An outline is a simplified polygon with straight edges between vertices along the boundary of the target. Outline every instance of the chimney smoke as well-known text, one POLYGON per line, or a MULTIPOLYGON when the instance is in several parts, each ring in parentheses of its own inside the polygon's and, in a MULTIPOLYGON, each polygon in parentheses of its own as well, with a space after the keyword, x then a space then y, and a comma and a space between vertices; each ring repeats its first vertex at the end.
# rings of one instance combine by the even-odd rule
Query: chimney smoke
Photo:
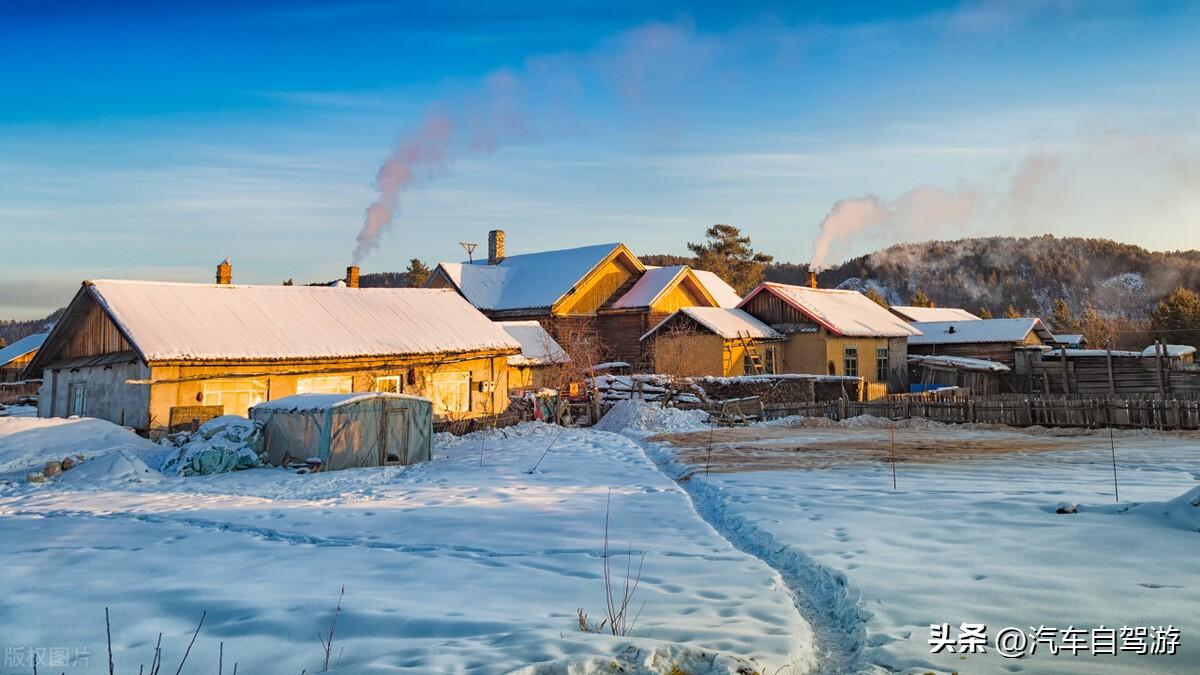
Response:
POLYGON ((503 230, 498 229, 489 231, 488 236, 488 265, 494 265, 499 264, 505 257, 505 234, 503 230))
POLYGON ((232 266, 229 258, 228 257, 218 264, 216 271, 216 283, 220 285, 230 285, 232 282, 232 266))
POLYGON ((360 267, 352 265, 346 268, 345 285, 349 288, 359 288, 360 267))

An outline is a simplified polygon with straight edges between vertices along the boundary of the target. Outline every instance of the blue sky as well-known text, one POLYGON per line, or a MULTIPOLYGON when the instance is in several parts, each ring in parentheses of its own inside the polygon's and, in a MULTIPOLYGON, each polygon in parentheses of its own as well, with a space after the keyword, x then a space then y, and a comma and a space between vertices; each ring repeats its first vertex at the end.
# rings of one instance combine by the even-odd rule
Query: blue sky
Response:
POLYGON ((903 240, 975 235, 1052 233, 1111 237, 1157 249, 1200 247, 1200 6, 1193 3, 1041 2, 674 4, 635 2, 501 3, 363 2, 167 3, 3 3, 0 14, 0 317, 33 318, 67 302, 81 279, 107 277, 208 281, 217 260, 233 257, 236 281, 263 283, 337 278, 351 259, 381 164, 433 114, 453 121, 454 134, 397 195, 398 212, 362 261, 364 271, 402 270, 411 256, 431 262, 462 257, 457 241, 482 241, 490 228, 505 228, 511 252, 621 239, 640 252, 679 252, 714 222, 732 222, 780 260, 809 261, 822 221, 839 200, 876 197, 881 218, 833 239, 830 262, 903 240), (966 212, 906 198, 915 189, 953 198, 966 212))

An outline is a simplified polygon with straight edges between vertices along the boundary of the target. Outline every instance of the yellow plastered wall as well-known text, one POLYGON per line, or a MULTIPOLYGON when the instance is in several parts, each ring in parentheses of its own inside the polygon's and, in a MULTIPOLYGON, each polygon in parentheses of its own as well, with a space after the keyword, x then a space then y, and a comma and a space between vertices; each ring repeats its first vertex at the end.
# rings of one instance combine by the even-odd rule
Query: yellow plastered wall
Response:
POLYGON ((889 350, 888 338, 864 337, 847 337, 829 336, 826 341, 826 360, 835 364, 836 375, 845 375, 845 348, 850 347, 857 349, 858 361, 858 376, 864 379, 866 400, 870 400, 888 395, 888 385, 886 377, 881 381, 877 376, 877 349, 889 350))
POLYGON ((679 336, 665 335, 654 339, 653 355, 655 372, 685 377, 712 376, 725 375, 723 358, 724 342, 720 336, 705 334, 679 336))
MULTIPOLYGON (((255 364, 172 364, 151 366, 151 379, 156 382, 150 386, 150 429, 159 429, 169 424, 171 407, 202 405, 205 381, 232 379, 259 381, 266 389, 266 401, 296 394, 299 379, 315 376, 348 376, 352 378, 353 391, 369 392, 376 390, 376 377, 393 375, 400 376, 404 393, 432 397, 432 375, 436 372, 470 372, 470 411, 455 415, 459 419, 484 416, 505 411, 508 404, 508 373, 507 357, 488 355, 445 363, 414 362, 400 366, 376 361, 334 360, 306 364, 290 363, 255 364), (495 382, 494 391, 480 391, 479 383, 489 381, 495 382), (410 367, 416 384, 407 383, 410 367)), ((245 410, 225 410, 227 414, 246 415, 245 410)))

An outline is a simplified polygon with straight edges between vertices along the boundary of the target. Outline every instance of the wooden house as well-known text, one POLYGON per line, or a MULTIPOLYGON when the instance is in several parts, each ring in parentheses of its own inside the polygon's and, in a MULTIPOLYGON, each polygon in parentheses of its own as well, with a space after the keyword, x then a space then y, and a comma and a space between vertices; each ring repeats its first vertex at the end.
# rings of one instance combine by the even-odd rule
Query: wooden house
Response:
POLYGON ((780 372, 854 376, 863 378, 866 398, 876 398, 889 393, 907 392, 907 338, 920 334, 917 329, 857 291, 813 288, 767 282, 759 285, 738 306, 785 337, 780 372))
POLYGON ((0 349, 0 384, 9 384, 18 382, 23 379, 22 374, 26 367, 32 360, 45 341, 48 333, 39 333, 24 337, 0 349))
POLYGON ((981 320, 979 317, 963 309, 954 308, 909 306, 892 305, 888 308, 892 313, 909 322, 959 321, 974 320, 981 320))
POLYGON ((540 323, 534 320, 497 322, 500 327, 515 341, 520 345, 521 353, 511 355, 506 359, 509 368, 508 385, 510 391, 523 391, 536 390, 546 387, 555 388, 563 385, 556 376, 561 366, 569 361, 568 355, 540 323))
POLYGON ((26 403, 34 398, 40 385, 40 381, 36 379, 25 379, 24 370, 34 357, 45 340, 47 333, 39 333, 22 338, 0 349, 0 406, 15 403, 26 403))
POLYGON ((760 374, 776 374, 781 362, 785 336, 741 309, 716 307, 684 307, 673 313, 642 336, 656 372, 680 376, 734 376, 760 374))
POLYGON ((1081 334, 1066 334, 1054 333, 1053 347, 1057 348, 1078 349, 1083 349, 1087 347, 1087 339, 1081 334))
POLYGON ((591 356, 628 362, 642 367, 646 360, 639 337, 681 306, 733 306, 739 299, 736 292, 714 274, 692 270, 688 266, 647 267, 624 244, 613 243, 506 256, 503 231, 495 230, 489 233, 488 260, 440 263, 429 276, 428 288, 453 288, 489 317, 497 321, 536 320, 570 352, 580 340, 596 340, 591 356))
POLYGON ((997 319, 958 321, 917 322, 912 324, 921 334, 908 338, 908 351, 912 354, 924 355, 957 356, 995 361, 1012 368, 1016 365, 1015 350, 1019 348, 1042 347, 1048 348, 1054 343, 1054 337, 1038 318, 1003 318, 997 319))
POLYGON ((1004 378, 1011 370, 1008 366, 994 361, 954 356, 909 355, 909 361, 916 371, 911 388, 917 392, 946 387, 956 387, 969 389, 973 395, 984 396, 1008 392, 1012 390, 1004 378))
POLYGON ((428 289, 361 289, 351 286, 333 287, 232 285, 228 274, 218 285, 109 280, 85 281, 25 372, 43 378, 38 411, 41 417, 92 416, 154 434, 224 414, 244 415, 256 403, 300 393, 394 392, 430 397, 439 419, 463 419, 502 412, 508 405, 508 357, 520 352, 519 344, 454 292, 428 289))

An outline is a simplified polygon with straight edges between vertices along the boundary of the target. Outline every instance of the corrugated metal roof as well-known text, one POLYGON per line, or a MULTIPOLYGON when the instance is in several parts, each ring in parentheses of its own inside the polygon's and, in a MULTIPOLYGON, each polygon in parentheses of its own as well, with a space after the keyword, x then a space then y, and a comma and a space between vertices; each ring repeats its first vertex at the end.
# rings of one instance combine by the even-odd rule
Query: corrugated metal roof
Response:
POLYGON ((457 294, 450 289, 414 289, 194 284, 117 280, 86 281, 88 292, 106 311, 146 361, 197 360, 272 360, 406 355, 518 350, 521 345, 457 294))

